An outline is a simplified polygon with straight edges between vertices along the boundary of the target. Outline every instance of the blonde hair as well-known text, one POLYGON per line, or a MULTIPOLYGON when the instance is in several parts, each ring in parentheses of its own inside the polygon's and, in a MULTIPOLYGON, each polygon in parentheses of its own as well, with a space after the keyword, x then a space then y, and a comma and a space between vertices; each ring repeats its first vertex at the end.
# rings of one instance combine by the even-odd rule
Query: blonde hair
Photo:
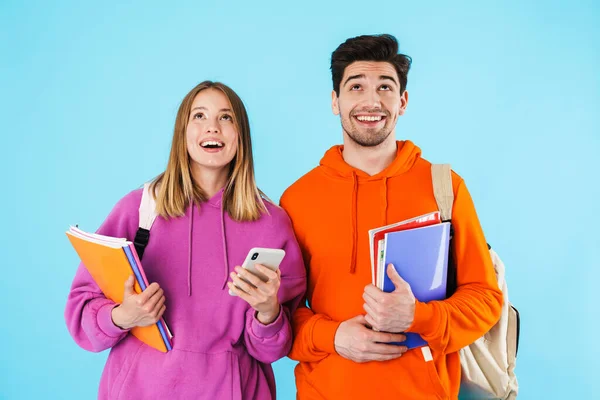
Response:
POLYGON ((257 187, 255 180, 249 121, 245 107, 241 99, 231 88, 220 82, 204 81, 197 85, 186 95, 182 101, 177 114, 169 159, 166 170, 153 181, 150 188, 156 200, 156 213, 167 219, 182 216, 192 200, 198 205, 207 200, 207 196, 201 187, 195 183, 192 177, 190 165, 190 159, 186 143, 186 132, 193 101, 200 92, 207 89, 213 89, 220 90, 227 98, 231 105, 235 127, 238 133, 237 153, 229 165, 228 181, 223 194, 223 207, 233 220, 240 221, 257 221, 263 213, 268 213, 262 198, 270 201, 257 187))

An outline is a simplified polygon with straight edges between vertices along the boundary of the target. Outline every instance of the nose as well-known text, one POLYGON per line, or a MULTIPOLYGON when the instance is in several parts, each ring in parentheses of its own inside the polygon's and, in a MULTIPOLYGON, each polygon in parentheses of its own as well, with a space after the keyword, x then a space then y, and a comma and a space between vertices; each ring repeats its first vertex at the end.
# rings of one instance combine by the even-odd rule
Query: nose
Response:
POLYGON ((365 98, 366 103, 368 107, 377 109, 381 108, 381 100, 379 91, 377 89, 373 89, 367 91, 365 98))
POLYGON ((216 121, 212 121, 207 125, 206 129, 206 133, 209 134, 218 134, 220 131, 218 123, 216 121))

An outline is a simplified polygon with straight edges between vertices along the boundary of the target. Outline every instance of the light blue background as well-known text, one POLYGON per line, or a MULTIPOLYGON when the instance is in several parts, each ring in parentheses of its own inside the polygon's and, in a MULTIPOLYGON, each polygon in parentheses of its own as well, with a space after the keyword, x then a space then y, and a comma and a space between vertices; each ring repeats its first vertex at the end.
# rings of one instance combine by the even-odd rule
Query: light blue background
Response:
MULTIPOLYGON (((0 352, 0 399, 94 399, 106 354, 91 354, 78 348, 67 333, 63 319, 63 307, 78 261, 63 232, 71 223, 95 230, 119 198, 163 170, 166 164, 176 110, 184 94, 203 79, 223 80, 241 94, 251 117, 257 175, 260 187, 276 201, 289 184, 317 164, 325 150, 341 140, 340 123, 330 110, 329 54, 346 38, 366 33, 392 33, 401 40, 401 50, 414 57, 408 85, 410 96, 408 111, 398 124, 398 137, 411 139, 422 148, 424 157, 434 162, 449 162, 466 179, 488 239, 507 263, 511 299, 521 312, 522 334, 517 370, 523 399, 587 399, 597 394, 598 342, 598 286, 600 275, 598 227, 600 124, 600 5, 594 1, 484 2, 321 2, 298 4, 179 1, 167 7, 132 1, 111 5, 72 1, 27 2, 0 0, 0 114, 3 224, 0 286, 3 346, 0 352)), ((294 399, 293 362, 286 359, 275 364, 280 399, 294 399)))

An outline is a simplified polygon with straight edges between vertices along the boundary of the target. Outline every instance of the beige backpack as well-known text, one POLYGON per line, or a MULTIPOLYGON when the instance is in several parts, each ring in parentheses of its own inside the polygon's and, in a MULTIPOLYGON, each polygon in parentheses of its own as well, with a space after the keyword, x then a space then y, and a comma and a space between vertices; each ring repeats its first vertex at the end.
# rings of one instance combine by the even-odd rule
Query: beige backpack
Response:
MULTIPOLYGON (((494 265, 499 287, 503 294, 503 305, 500 319, 488 332, 473 343, 459 351, 462 370, 459 399, 516 399, 518 391, 518 382, 514 371, 517 357, 520 324, 518 311, 509 301, 504 265, 497 253, 490 248, 491 257, 494 265)), ((432 169, 432 179, 435 197, 441 214, 442 221, 451 221, 454 196, 452 188, 451 169, 449 164, 433 164, 432 169)), ((449 265, 449 274, 448 283, 455 282, 456 266, 449 265), (449 276, 454 272, 454 280, 449 276)))

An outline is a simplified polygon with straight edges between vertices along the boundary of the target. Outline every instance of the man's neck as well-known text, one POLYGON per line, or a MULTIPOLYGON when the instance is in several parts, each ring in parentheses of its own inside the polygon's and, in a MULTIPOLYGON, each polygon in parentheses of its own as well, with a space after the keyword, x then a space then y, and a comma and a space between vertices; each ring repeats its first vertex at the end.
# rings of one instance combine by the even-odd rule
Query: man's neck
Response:
POLYGON ((397 145, 395 139, 395 135, 390 134, 386 140, 378 146, 370 147, 361 146, 350 138, 344 132, 344 139, 343 158, 347 164, 366 173, 371 176, 378 174, 389 166, 395 158, 397 153, 397 145))
POLYGON ((192 168, 192 175, 196 184, 200 186, 207 196, 210 199, 226 185, 228 177, 228 166, 219 170, 206 168, 192 168))

